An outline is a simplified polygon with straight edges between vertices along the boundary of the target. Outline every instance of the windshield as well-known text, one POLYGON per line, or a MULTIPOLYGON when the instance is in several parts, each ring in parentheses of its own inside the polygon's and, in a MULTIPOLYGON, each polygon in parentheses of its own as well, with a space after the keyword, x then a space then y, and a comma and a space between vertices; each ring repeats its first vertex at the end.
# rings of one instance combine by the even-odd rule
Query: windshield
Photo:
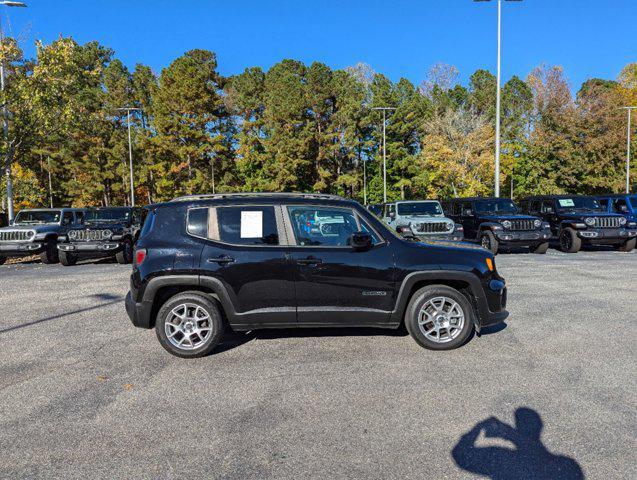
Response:
POLYGON ((567 197, 565 198, 559 198, 557 201, 557 206, 558 210, 563 211, 602 211, 602 208, 600 204, 597 199, 590 197, 573 197, 569 198, 567 197))
POLYGON ((496 199, 492 200, 475 201, 475 208, 478 213, 514 214, 518 213, 518 209, 512 200, 504 199, 496 199))
POLYGON ((413 203, 397 203, 397 209, 398 215, 405 216, 415 216, 422 215, 429 216, 442 215, 442 208, 438 202, 415 202, 413 203))
POLYGON ((86 212, 85 217, 85 222, 110 222, 127 221, 130 217, 130 210, 123 208, 101 208, 97 209, 91 209, 86 212))
POLYGON ((55 223, 59 223, 61 214, 61 211, 54 210, 50 211, 22 211, 18 213, 15 219, 15 224, 38 224, 55 223))

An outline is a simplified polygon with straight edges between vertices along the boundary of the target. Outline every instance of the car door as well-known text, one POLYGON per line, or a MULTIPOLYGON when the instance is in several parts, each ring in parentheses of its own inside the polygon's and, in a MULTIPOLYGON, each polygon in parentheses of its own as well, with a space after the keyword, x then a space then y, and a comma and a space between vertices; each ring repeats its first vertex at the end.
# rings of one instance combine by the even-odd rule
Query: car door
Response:
POLYGON ((472 239, 477 239, 477 222, 475 212, 473 208, 472 202, 460 202, 460 210, 459 214, 460 218, 460 223, 463 225, 465 237, 472 239))
POLYGON ((200 237, 205 231, 203 248, 200 260, 201 275, 209 278, 208 282, 221 282, 228 293, 236 314, 236 323, 257 327, 296 325, 296 301, 294 287, 294 266, 288 257, 288 247, 279 206, 274 204, 222 206, 194 209, 188 213, 189 223, 193 223, 200 237))
POLYGON ((554 235, 557 235, 559 231, 559 218, 556 212, 555 203, 554 199, 546 199, 541 201, 541 207, 540 216, 544 222, 549 222, 551 226, 551 230, 554 235))
POLYGON ((388 323, 396 299, 394 258, 386 240, 367 223, 364 218, 351 208, 341 207, 302 205, 288 205, 285 209, 290 241, 290 257, 295 265, 295 283, 297 303, 297 318, 300 326, 338 325, 347 326, 376 325, 388 323), (355 231, 368 231, 373 237, 373 246, 367 251, 356 251, 347 244, 349 236, 355 231), (315 231, 308 232, 303 229, 303 218, 311 214, 325 220, 315 231))
POLYGON ((396 205, 394 204, 386 204, 385 207, 384 221, 393 228, 397 227, 396 226, 396 205))

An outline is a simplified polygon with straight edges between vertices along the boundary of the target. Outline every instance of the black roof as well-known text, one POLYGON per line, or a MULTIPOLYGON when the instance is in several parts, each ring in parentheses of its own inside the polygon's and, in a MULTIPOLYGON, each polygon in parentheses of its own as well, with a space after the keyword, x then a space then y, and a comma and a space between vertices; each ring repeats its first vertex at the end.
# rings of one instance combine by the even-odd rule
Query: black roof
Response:
POLYGON ((596 195, 597 198, 623 198, 627 196, 636 196, 637 194, 637 193, 624 193, 622 194, 610 194, 596 195))
POLYGON ((445 202, 460 201, 474 201, 495 200, 511 200, 510 198, 506 197, 457 197, 455 198, 449 199, 444 201, 445 202))
POLYGON ((569 194, 549 194, 547 195, 534 195, 525 197, 521 200, 542 199, 549 199, 570 198, 597 198, 593 195, 569 194))
POLYGON ((232 205, 238 202, 250 204, 257 204, 264 201, 283 201, 304 204, 310 204, 318 200, 333 205, 349 205, 356 204, 356 201, 335 195, 316 193, 275 192, 273 193, 234 193, 212 194, 189 195, 176 198, 170 201, 159 203, 149 206, 150 208, 167 207, 182 204, 219 204, 232 205))

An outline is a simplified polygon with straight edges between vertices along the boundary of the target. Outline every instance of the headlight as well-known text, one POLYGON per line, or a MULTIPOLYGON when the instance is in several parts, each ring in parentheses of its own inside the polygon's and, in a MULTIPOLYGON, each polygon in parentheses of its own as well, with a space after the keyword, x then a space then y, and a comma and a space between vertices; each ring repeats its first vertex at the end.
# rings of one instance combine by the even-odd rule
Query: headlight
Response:
POLYGON ((448 229, 450 231, 454 229, 454 223, 450 222, 447 222, 447 231, 448 229))
POLYGON ((77 235, 77 231, 73 230, 70 230, 68 233, 69 238, 71 239, 75 239, 77 235))
POLYGON ((542 224, 541 220, 537 219, 534 222, 534 226, 535 228, 539 228, 543 225, 542 224))
POLYGON ((107 229, 103 230, 102 231, 102 238, 105 239, 106 239, 111 237, 113 232, 111 230, 107 229))
POLYGON ((624 225, 628 222, 627 221, 625 217, 621 217, 619 221, 619 224, 623 226, 624 225))
POLYGON ((506 229, 510 229, 512 225, 511 221, 507 220, 505 220, 501 222, 502 226, 506 229))
POLYGON ((585 219, 585 223, 587 226, 591 227, 595 225, 595 219, 591 217, 589 217, 585 219))

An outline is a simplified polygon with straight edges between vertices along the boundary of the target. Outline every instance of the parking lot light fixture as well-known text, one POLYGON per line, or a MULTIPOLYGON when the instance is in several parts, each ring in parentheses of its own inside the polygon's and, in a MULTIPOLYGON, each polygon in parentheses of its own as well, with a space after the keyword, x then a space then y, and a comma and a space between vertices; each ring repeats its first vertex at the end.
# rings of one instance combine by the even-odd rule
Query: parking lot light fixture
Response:
POLYGON ((632 110, 637 109, 637 106, 627 106, 620 108, 627 110, 627 142, 626 165, 626 178, 625 193, 630 193, 630 168, 631 146, 631 135, 632 123, 631 114, 632 110))
MULTIPOLYGON (((501 8, 502 0, 497 0, 497 74, 496 107, 496 121, 495 144, 495 177, 494 181, 495 185, 495 197, 500 197, 500 130, 501 122, 500 118, 501 114, 501 53, 501 8)), ((492 0, 472 0, 475 2, 489 2, 492 0)), ((520 2, 523 0, 503 0, 510 2, 520 2)))
POLYGON ((127 123, 128 135, 129 157, 130 192, 131 206, 135 206, 134 184, 133 169, 132 145, 131 134, 131 111, 137 111, 141 112, 143 110, 141 108, 129 107, 123 107, 116 110, 127 112, 127 123))

